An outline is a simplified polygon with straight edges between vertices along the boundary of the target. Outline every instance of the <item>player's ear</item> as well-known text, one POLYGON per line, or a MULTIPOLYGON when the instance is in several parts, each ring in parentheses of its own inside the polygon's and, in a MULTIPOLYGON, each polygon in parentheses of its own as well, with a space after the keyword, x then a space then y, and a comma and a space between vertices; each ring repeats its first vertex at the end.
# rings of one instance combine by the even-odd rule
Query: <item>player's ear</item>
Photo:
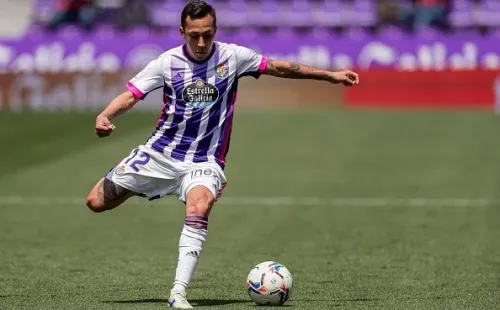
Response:
POLYGON ((185 38, 185 34, 184 30, 182 26, 180 26, 179 29, 179 31, 182 37, 185 38))

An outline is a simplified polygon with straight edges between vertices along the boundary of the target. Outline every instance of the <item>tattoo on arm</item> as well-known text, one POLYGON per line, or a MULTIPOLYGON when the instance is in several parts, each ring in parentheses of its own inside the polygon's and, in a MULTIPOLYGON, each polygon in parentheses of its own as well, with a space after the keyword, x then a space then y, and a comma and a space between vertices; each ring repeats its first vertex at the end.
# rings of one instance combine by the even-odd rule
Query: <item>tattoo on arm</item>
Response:
POLYGON ((120 104, 119 108, 115 111, 110 113, 104 113, 103 115, 110 119, 112 119, 118 116, 123 114, 130 109, 131 106, 130 106, 125 103, 120 103, 120 104))
MULTIPOLYGON (((300 65, 297 63, 294 62, 290 63, 291 67, 290 65, 290 70, 294 72, 300 72, 300 65)), ((312 69, 313 68, 307 67, 308 69, 312 69)))
POLYGON ((269 60, 267 68, 264 73, 275 76, 284 78, 295 79, 311 79, 316 80, 331 81, 328 71, 321 70, 294 62, 283 61, 269 60))
POLYGON ((113 99, 109 105, 105 109, 101 114, 107 118, 112 119, 118 116, 123 114, 129 110, 137 103, 139 99, 136 99, 131 92, 125 92, 113 99))
POLYGON ((131 191, 122 187, 117 185, 106 178, 105 178, 98 184, 98 194, 101 199, 103 199, 104 203, 111 203, 116 202, 126 197, 131 194, 131 191))

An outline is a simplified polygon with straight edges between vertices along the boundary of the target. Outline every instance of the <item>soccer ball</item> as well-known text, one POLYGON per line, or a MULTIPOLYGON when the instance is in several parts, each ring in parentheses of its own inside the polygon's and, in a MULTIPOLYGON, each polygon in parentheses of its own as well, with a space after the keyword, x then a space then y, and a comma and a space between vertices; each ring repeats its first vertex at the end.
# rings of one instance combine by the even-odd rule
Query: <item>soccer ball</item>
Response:
POLYGON ((264 305, 277 306, 282 305, 290 298, 293 284, 293 279, 289 270, 283 265, 277 262, 271 261, 267 261, 259 264, 252 268, 247 277, 247 287, 248 293, 253 302, 259 305, 264 305))

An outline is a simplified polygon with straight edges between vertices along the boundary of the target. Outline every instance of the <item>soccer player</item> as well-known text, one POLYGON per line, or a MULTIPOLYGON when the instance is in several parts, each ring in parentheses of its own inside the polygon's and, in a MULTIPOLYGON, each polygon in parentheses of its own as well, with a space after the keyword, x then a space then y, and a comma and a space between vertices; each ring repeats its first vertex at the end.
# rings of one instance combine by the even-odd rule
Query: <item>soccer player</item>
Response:
POLYGON ((116 129, 111 120, 129 110, 149 93, 157 89, 163 88, 163 108, 155 130, 146 142, 135 149, 94 186, 86 200, 87 205, 93 212, 101 212, 113 209, 133 196, 141 196, 152 200, 168 195, 176 195, 186 206, 185 224, 180 235, 178 261, 175 278, 169 297, 170 307, 186 309, 192 308, 186 299, 186 289, 191 280, 207 237, 208 219, 212 206, 221 195, 226 183, 224 171, 226 158, 229 148, 238 81, 242 77, 249 75, 257 78, 262 74, 291 79, 311 79, 352 86, 359 83, 358 74, 349 70, 334 72, 322 70, 291 62, 269 59, 246 47, 214 41, 217 29, 215 9, 204 1, 196 0, 188 3, 182 10, 180 32, 186 43, 167 51, 152 61, 126 84, 127 89, 112 100, 108 106, 96 117, 95 132, 100 137, 108 136, 116 129))

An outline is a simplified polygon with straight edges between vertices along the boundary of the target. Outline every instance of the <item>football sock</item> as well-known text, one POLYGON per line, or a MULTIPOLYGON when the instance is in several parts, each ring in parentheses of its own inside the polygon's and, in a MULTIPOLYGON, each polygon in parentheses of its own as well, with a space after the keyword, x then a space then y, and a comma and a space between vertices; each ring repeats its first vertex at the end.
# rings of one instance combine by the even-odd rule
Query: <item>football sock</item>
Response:
POLYGON ((197 263, 203 247, 203 245, 207 238, 208 218, 203 216, 187 216, 185 220, 185 224, 180 237, 179 244, 179 256, 173 290, 185 294, 186 289, 190 282, 196 269, 197 263))

